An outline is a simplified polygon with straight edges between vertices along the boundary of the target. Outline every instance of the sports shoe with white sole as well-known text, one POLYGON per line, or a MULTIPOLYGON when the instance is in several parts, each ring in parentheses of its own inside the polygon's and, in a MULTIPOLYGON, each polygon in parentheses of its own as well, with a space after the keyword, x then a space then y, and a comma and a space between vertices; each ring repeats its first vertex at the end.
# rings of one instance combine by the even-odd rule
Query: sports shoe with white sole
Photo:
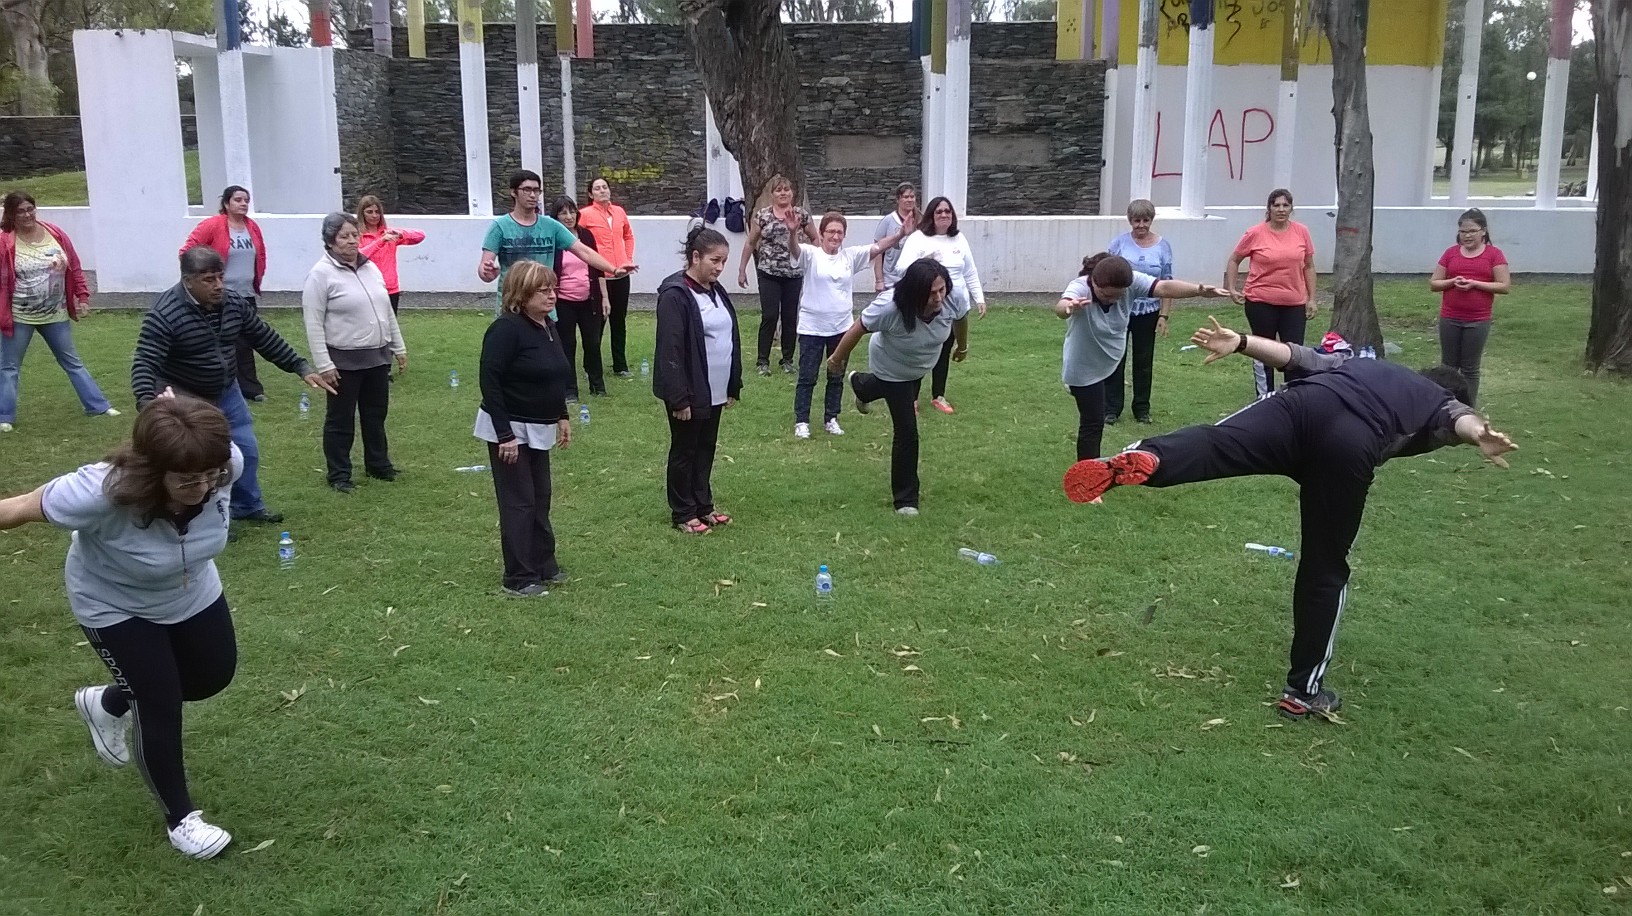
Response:
POLYGON ((203 821, 201 811, 195 810, 186 815, 176 827, 169 829, 168 834, 172 846, 184 855, 196 860, 207 860, 217 855, 229 845, 232 838, 230 832, 203 821))
POLYGON ((796 439, 810 439, 810 425, 807 423, 796 423, 794 428, 793 435, 796 439))
POLYGON ((1279 714, 1288 719, 1301 720, 1313 715, 1324 719, 1341 708, 1342 702, 1338 694, 1333 690, 1323 687, 1313 695, 1290 687, 1285 687, 1276 707, 1279 714))
POLYGON ((828 434, 837 436, 844 435, 844 431, 840 426, 837 419, 828 419, 824 425, 824 429, 828 434))
POLYGON ((1159 464, 1158 458, 1150 452, 1132 450, 1122 452, 1107 459, 1103 458, 1084 459, 1073 465, 1065 474, 1063 484, 1066 494, 1071 501, 1079 503, 1095 502, 1109 489, 1115 486, 1129 486, 1142 484, 1155 472, 1159 464))
POLYGON ((895 510, 896 514, 903 517, 918 517, 919 511, 916 507, 908 506, 904 506, 895 510))
POLYGON ((103 692, 111 688, 104 686, 78 688, 75 693, 74 700, 76 708, 88 727, 97 755, 110 766, 121 767, 130 762, 128 736, 130 724, 128 717, 116 717, 105 711, 101 703, 103 692))
POLYGON ((858 372, 853 370, 846 373, 846 383, 851 389, 854 399, 853 405, 856 412, 865 415, 869 413, 869 401, 862 399, 856 391, 854 384, 854 379, 858 372))

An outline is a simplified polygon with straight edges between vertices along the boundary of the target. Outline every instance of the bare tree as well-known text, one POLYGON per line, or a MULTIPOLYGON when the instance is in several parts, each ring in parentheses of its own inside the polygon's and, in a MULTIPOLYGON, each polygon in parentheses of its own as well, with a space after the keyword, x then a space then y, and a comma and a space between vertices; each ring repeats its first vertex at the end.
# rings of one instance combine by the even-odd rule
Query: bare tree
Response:
POLYGON ((1382 350, 1382 335, 1375 307, 1372 268, 1373 209, 1375 174, 1367 92, 1365 47, 1369 16, 1369 0, 1315 0, 1314 13, 1333 50, 1333 87, 1338 199, 1332 292, 1334 301, 1331 328, 1357 348, 1369 346, 1382 350))
POLYGON ((1591 315, 1585 357, 1590 369, 1632 376, 1632 89, 1623 75, 1632 63, 1632 0, 1593 0, 1590 11, 1597 53, 1596 84, 1599 98, 1598 193, 1595 267, 1593 277, 1591 315))
POLYGON ((796 112, 798 89, 796 62, 782 27, 779 0, 680 0, 679 7, 724 144, 739 161, 743 186, 751 201, 772 175, 783 174, 804 194, 804 169, 798 153, 796 112))
POLYGON ((56 115, 57 90, 49 77, 49 54, 42 22, 47 0, 0 0, 0 11, 12 39, 14 61, 22 78, 19 113, 23 115, 56 115))

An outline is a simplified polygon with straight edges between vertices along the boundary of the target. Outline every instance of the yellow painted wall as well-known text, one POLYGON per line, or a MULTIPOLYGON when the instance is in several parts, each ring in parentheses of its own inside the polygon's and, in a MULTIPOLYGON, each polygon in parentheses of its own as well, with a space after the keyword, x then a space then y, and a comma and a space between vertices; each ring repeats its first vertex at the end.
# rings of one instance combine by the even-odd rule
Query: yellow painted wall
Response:
MULTIPOLYGON (((1448 0, 1371 0, 1367 57, 1369 64, 1433 67, 1441 63, 1448 0)), ((1283 5, 1292 0, 1217 0, 1215 23, 1215 65, 1256 64, 1279 65, 1282 37, 1283 5)), ((1188 22, 1189 0, 1159 0, 1158 60, 1161 65, 1185 65, 1188 60, 1188 34, 1184 25, 1188 22)), ((1297 17, 1303 32, 1301 62, 1308 64, 1330 63, 1330 47, 1308 18, 1309 0, 1303 0, 1297 17)), ((1130 64, 1136 59, 1138 34, 1138 0, 1121 0, 1120 60, 1130 64)), ((1102 12, 1105 0, 1096 0, 1102 12)))

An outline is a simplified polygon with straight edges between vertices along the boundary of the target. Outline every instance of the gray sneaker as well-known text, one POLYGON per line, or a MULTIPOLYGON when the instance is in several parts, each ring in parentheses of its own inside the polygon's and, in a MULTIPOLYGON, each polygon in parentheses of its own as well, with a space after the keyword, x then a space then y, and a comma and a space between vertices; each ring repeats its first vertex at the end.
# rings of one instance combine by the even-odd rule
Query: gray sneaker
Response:
POLYGON ((98 756, 110 766, 122 767, 130 761, 128 741, 130 722, 128 717, 116 717, 106 712, 100 703, 103 692, 111 688, 104 686, 79 688, 75 693, 74 700, 76 708, 88 727, 98 756))
POLYGON ((548 591, 544 584, 536 582, 517 588, 503 587, 502 591, 506 596, 520 598, 533 598, 546 596, 548 591))
POLYGON ((869 406, 870 402, 862 399, 856 394, 854 384, 854 378, 858 373, 854 369, 846 374, 846 380, 847 386, 851 389, 853 397, 853 405, 856 412, 865 415, 869 413, 869 406))

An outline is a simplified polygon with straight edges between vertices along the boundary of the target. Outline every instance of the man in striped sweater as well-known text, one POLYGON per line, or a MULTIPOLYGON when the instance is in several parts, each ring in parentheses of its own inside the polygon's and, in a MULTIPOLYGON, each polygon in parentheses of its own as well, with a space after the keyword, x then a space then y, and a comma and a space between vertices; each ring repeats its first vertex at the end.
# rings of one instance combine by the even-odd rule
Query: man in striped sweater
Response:
POLYGON ((244 472, 232 486, 230 508, 232 519, 276 523, 284 518, 266 507, 258 483, 259 452, 251 415, 237 382, 236 345, 240 337, 276 367, 303 377, 307 385, 334 393, 334 389, 240 297, 226 289, 222 256, 206 245, 188 249, 181 257, 182 281, 159 296, 144 318, 133 359, 132 387, 139 409, 168 388, 214 403, 229 420, 232 439, 244 456, 244 472))

